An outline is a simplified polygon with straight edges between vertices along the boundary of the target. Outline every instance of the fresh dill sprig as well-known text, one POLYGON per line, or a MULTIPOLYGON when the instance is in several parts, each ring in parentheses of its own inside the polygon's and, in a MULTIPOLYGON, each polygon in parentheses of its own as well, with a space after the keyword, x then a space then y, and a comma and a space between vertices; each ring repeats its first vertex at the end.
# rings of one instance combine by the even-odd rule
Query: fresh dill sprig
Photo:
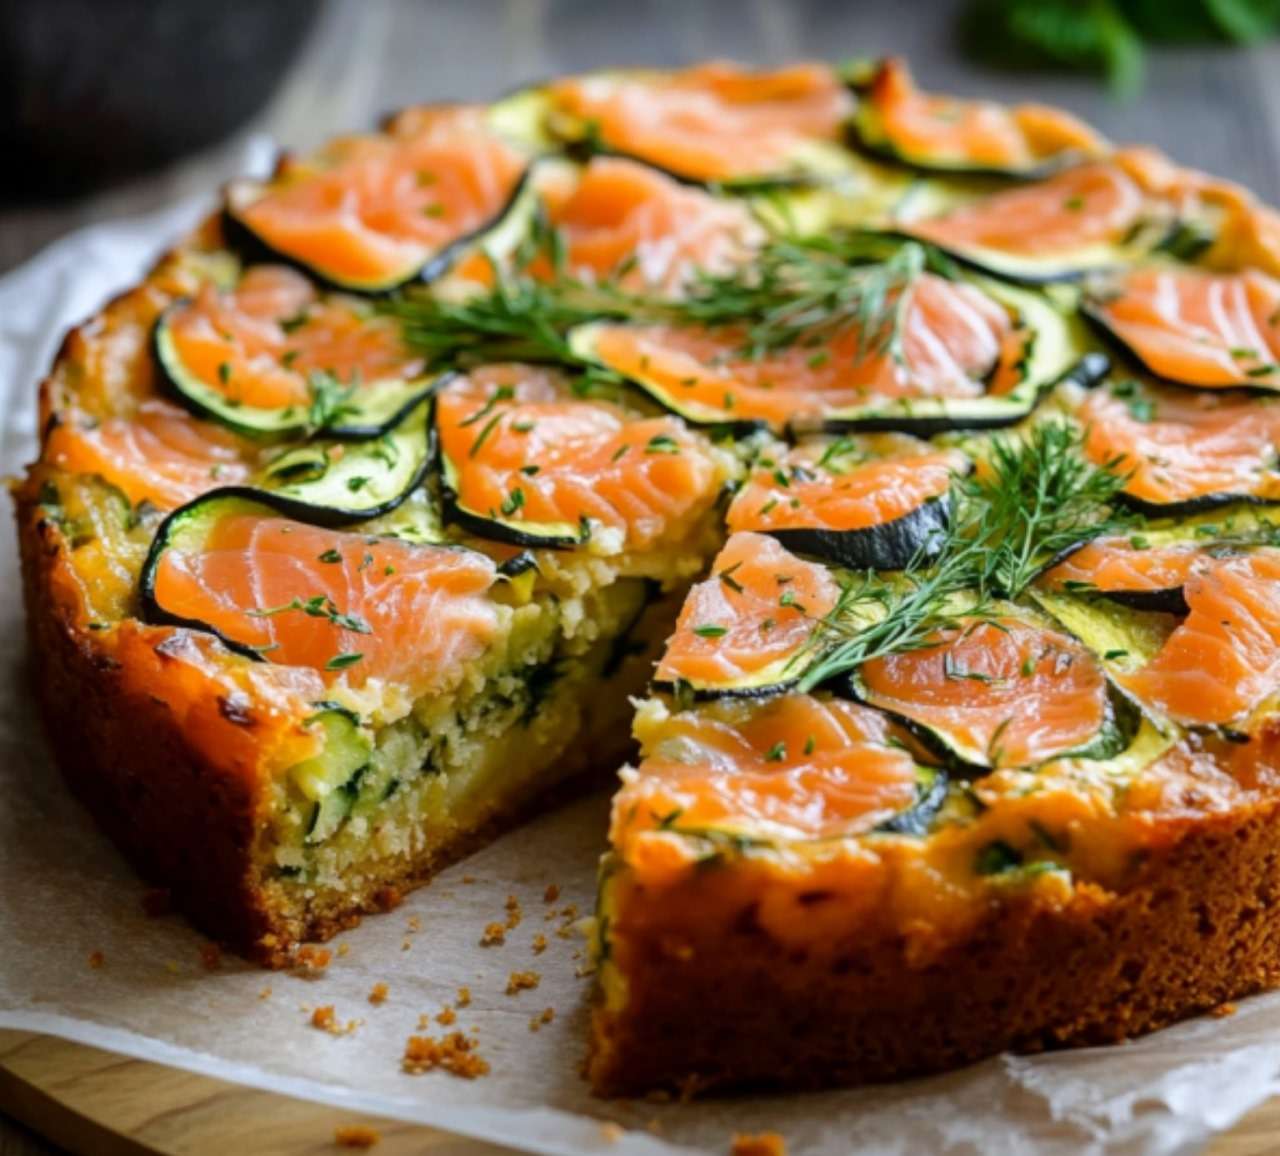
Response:
POLYGON ((998 600, 1012 600, 1024 593, 1046 564, 1067 547, 1129 526, 1132 517, 1112 504, 1126 479, 1113 471, 1090 464, 1080 455, 1080 433, 1066 422, 1054 420, 1039 423, 1024 436, 992 439, 990 456, 973 478, 956 483, 953 491, 954 513, 943 550, 930 559, 922 550, 895 579, 887 580, 869 571, 847 582, 834 609, 821 620, 811 639, 810 660, 799 682, 802 692, 855 669, 872 659, 932 645, 939 631, 955 627, 960 619, 993 615, 998 600))

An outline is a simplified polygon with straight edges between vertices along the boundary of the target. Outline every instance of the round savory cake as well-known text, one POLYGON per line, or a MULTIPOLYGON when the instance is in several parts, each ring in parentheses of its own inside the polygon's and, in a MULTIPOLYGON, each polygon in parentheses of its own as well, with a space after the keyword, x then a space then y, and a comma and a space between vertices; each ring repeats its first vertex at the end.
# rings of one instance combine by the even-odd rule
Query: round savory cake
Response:
POLYGON ((1119 1040, 1280 982, 1280 730, 1280 217, 1242 188, 1107 140, 1063 111, 953 99, 920 91, 900 60, 857 65, 604 72, 554 81, 485 106, 425 105, 226 189, 221 210, 67 339, 41 390, 41 454, 15 489, 32 649, 51 738, 68 783, 135 866, 205 932, 264 965, 287 965, 298 944, 348 927, 582 780, 620 773, 593 926, 598 978, 589 1076, 600 1092, 842 1084, 934 1071, 999 1051, 1119 1040))

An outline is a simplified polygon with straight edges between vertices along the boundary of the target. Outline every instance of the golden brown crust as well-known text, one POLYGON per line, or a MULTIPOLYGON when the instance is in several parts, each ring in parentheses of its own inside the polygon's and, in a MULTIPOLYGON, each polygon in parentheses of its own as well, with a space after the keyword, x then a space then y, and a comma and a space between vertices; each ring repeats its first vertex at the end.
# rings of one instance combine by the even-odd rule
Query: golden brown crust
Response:
MULTIPOLYGON (((716 910, 714 903, 648 895, 618 876, 610 929, 615 963, 625 976, 630 996, 620 1014, 597 1006, 589 1075, 599 1094, 628 1094, 659 1086, 695 1087, 760 1086, 811 1088, 887 1080, 949 1069, 1004 1050, 1031 1052, 1054 1047, 1112 1042, 1143 1033, 1250 993, 1280 985, 1280 941, 1274 934, 1275 905, 1280 901, 1280 850, 1274 841, 1280 801, 1270 801, 1188 823, 1181 836, 1153 856, 1122 895, 1080 883, 1065 906, 1043 902, 1032 891, 994 902, 976 929, 916 966, 901 937, 863 935, 856 926, 807 952, 784 946, 763 931, 750 904, 716 910)), ((706 888, 706 878, 692 877, 691 888, 706 888)))

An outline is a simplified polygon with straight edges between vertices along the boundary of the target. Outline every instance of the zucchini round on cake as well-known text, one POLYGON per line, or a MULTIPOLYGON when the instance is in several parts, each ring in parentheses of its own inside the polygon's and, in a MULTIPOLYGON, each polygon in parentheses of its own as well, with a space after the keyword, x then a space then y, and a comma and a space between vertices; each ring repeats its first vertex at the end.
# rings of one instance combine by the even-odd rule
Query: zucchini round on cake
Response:
POLYGON ((432 389, 434 378, 424 372, 424 361, 407 347, 393 321, 374 317, 366 305, 350 298, 322 298, 308 279, 282 266, 255 266, 247 270, 232 289, 221 289, 207 283, 193 299, 175 302, 155 321, 154 350, 168 381, 184 401, 238 431, 259 436, 287 436, 319 431, 342 437, 374 437, 396 423, 432 389))

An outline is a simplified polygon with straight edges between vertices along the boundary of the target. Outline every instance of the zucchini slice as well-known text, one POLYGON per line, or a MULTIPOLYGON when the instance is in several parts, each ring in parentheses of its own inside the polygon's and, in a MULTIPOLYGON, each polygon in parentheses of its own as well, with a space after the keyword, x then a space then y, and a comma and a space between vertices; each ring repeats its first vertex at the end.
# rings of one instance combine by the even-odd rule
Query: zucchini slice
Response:
POLYGON ((269 494, 278 509, 300 520, 333 527, 383 516, 398 508, 424 481, 432 458, 430 414, 433 405, 429 399, 421 402, 400 423, 375 438, 352 442, 329 439, 315 440, 287 449, 270 460, 245 489, 269 494))
POLYGON ((805 65, 768 72, 754 72, 730 64, 714 63, 671 72, 639 69, 606 71, 556 81, 542 87, 546 128, 558 141, 581 151, 629 156, 687 181, 743 189, 829 182, 856 172, 858 162, 841 143, 843 124, 852 109, 853 100, 833 70, 821 65, 805 65))
POLYGON ((1080 310, 1136 364, 1160 379, 1185 386, 1209 389, 1243 388, 1280 393, 1280 282, 1257 270, 1223 273, 1166 263, 1152 264, 1093 279, 1086 287, 1080 310), (1251 339, 1241 339, 1242 332, 1253 335, 1251 339))
POLYGON ((182 401, 241 433, 260 437, 287 438, 320 431, 337 438, 376 437, 395 425, 433 390, 437 377, 424 373, 422 361, 404 346, 396 321, 372 316, 364 304, 348 298, 317 299, 308 285, 285 267, 252 268, 233 291, 219 292, 208 287, 198 298, 178 300, 158 316, 153 333, 153 347, 159 366, 182 401), (252 304, 260 289, 278 291, 284 313, 276 314, 252 304), (341 359, 339 370, 328 358, 341 359))
POLYGON ((855 66, 845 75, 860 99, 848 128, 856 147, 876 157, 928 173, 1032 179, 1043 178, 1069 165, 1104 154, 1108 144, 1091 128, 1066 112, 1041 106, 1005 106, 989 101, 971 101, 918 91, 904 60, 892 58, 855 66))
POLYGON ((511 119, 493 120, 486 110, 469 106, 412 109, 396 118, 389 131, 378 135, 339 138, 309 158, 283 160, 269 181, 239 180, 228 185, 224 215, 231 240, 254 257, 266 254, 296 265, 332 287, 364 294, 382 294, 414 280, 432 281, 503 222, 521 198, 530 152, 527 144, 504 135, 511 119))
POLYGON ((922 837, 928 833, 947 800, 950 782, 947 772, 943 768, 919 766, 917 770, 916 798, 912 805, 877 826, 873 833, 922 837))
POLYGON ((1126 750, 1138 728, 1142 713, 1111 683, 1104 668, 1085 644, 1030 615, 1012 609, 996 618, 974 618, 940 634, 936 645, 872 660, 846 679, 851 695, 898 718, 951 765, 967 771, 1030 767, 1061 759, 1107 760, 1126 750))
POLYGON ((791 551, 857 570, 898 570, 933 557, 942 544, 950 519, 952 477, 969 469, 969 459, 957 450, 940 450, 906 435, 881 434, 841 437, 804 443, 784 455, 762 454, 730 505, 726 518, 730 531, 749 530, 768 534, 791 551))
POLYGON ((925 436, 954 429, 996 428, 1017 423, 1031 413, 1044 391, 1066 379, 1088 387, 1104 375, 1110 364, 1100 352, 1080 352, 1088 346, 1079 320, 1060 311, 1043 294, 983 277, 963 280, 1008 313, 1012 326, 981 396, 887 396, 867 386, 858 402, 830 403, 802 384, 824 351, 820 350, 790 369, 796 384, 792 399, 782 379, 761 381, 761 363, 741 354, 740 338, 694 330, 697 353, 673 343, 667 327, 617 322, 591 322, 571 330, 568 340, 573 353, 585 362, 620 373, 667 408, 694 424, 713 424, 746 419, 764 420, 776 430, 899 431, 925 436))
POLYGON ((373 754, 373 741, 357 715, 339 704, 325 701, 315 704, 318 712, 306 720, 306 725, 319 731, 324 736, 324 747, 319 754, 290 768, 288 776, 293 785, 311 806, 305 837, 305 844, 321 843, 337 832, 349 816, 360 791, 360 782, 369 767, 373 754))

